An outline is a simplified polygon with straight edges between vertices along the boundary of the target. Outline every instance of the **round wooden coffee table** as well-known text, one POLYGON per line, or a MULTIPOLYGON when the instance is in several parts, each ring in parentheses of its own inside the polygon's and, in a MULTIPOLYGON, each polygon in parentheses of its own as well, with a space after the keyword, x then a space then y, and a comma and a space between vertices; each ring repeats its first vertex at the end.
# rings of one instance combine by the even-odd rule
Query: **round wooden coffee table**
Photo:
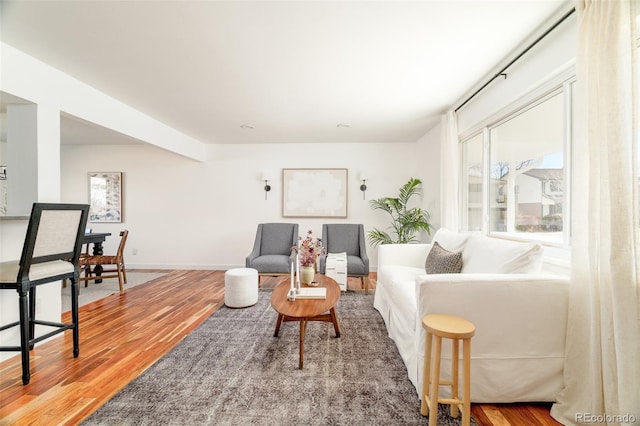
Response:
POLYGON ((315 281, 319 282, 319 287, 323 287, 327 289, 325 299, 300 299, 298 298, 294 301, 287 301, 287 295, 290 289, 290 281, 283 282, 276 287, 273 292, 271 298, 271 304, 278 314, 274 337, 278 336, 280 327, 282 322, 289 322, 296 321, 300 322, 299 364, 299 368, 302 369, 304 360, 304 342, 307 323, 311 321, 331 322, 334 327, 336 337, 340 337, 340 333, 338 319, 335 310, 335 306, 340 296, 340 289, 335 280, 324 275, 320 274, 315 274, 315 281))

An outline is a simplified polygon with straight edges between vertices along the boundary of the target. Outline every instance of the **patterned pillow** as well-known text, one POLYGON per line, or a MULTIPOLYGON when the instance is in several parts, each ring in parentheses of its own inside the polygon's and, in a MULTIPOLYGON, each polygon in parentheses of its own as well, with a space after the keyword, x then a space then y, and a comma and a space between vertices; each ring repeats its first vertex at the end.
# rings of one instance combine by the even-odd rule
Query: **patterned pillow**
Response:
POLYGON ((451 252, 441 247, 438 242, 434 242, 425 262, 425 269, 427 274, 461 273, 462 265, 462 252, 451 252))

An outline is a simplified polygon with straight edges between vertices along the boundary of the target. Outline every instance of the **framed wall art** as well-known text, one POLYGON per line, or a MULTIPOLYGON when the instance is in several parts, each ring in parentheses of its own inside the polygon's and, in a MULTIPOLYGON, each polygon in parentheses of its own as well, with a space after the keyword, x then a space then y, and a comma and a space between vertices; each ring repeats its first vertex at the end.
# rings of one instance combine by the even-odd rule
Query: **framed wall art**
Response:
POLYGON ((348 168, 302 168, 300 169, 283 169, 283 217, 322 217, 347 218, 348 190, 347 186, 348 178, 348 168))
POLYGON ((89 192, 90 198, 89 221, 93 222, 122 223, 122 172, 89 172, 89 192))

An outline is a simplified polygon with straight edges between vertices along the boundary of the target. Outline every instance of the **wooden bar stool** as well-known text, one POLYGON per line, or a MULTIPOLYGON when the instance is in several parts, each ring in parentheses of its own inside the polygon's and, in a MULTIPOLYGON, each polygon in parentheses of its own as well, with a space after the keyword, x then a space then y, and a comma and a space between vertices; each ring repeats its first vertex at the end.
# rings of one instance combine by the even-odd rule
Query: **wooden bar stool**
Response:
POLYGON ((424 371, 421 404, 421 414, 425 416, 429 415, 429 426, 435 426, 437 421, 438 403, 451 405, 451 416, 457 418, 459 413, 459 408, 462 409, 462 426, 470 425, 470 401, 471 339, 475 332, 475 325, 464 319, 451 315, 431 314, 423 317, 422 325, 426 332, 424 371), (442 341, 442 337, 452 339, 452 381, 440 381, 440 372, 442 341), (458 399, 459 340, 463 341, 463 392, 462 399, 458 399), (439 387, 445 385, 451 386, 451 398, 439 398, 439 387), (431 370, 432 352, 432 340, 435 335, 435 343, 433 359, 433 371, 431 370))

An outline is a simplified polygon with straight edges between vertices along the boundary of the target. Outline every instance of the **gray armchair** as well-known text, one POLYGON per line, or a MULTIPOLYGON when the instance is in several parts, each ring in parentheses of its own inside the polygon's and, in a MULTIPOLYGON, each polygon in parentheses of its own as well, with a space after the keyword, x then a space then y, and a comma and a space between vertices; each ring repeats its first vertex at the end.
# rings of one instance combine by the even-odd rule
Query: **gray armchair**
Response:
MULTIPOLYGON (((364 232, 364 228, 362 224, 323 224, 322 231, 322 241, 327 253, 339 253, 346 252, 347 256, 347 275, 350 277, 359 277, 363 288, 368 293, 369 260, 366 250, 366 242, 364 232)), ((326 269, 326 254, 319 258, 319 271, 324 274, 326 269)))
POLYGON ((290 223, 266 223, 258 225, 254 244, 252 252, 246 258, 246 267, 256 269, 259 275, 258 280, 263 276, 271 276, 288 275, 290 272, 291 262, 295 260, 295 254, 292 254, 291 249, 297 243, 299 238, 298 229, 298 224, 290 223))

